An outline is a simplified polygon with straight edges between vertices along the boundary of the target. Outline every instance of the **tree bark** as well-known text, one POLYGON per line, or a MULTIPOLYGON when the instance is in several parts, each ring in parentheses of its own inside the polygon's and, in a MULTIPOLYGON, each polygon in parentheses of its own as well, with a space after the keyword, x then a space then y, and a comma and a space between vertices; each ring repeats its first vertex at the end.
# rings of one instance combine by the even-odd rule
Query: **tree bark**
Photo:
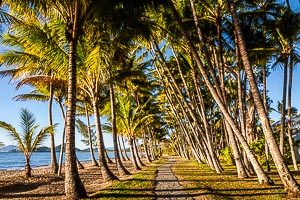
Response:
POLYGON ((300 196, 300 189, 298 184, 290 172, 287 166, 284 161, 281 153, 278 147, 273 134, 269 120, 262 101, 250 63, 247 51, 246 46, 237 16, 234 3, 232 0, 228 0, 232 16, 234 27, 236 33, 241 54, 242 58, 250 85, 251 90, 257 110, 258 114, 263 130, 266 139, 274 162, 280 177, 286 190, 293 196, 300 196))
POLYGON ((76 155, 76 160, 78 168, 80 169, 84 169, 84 167, 77 157, 76 155))
POLYGON ((219 106, 219 107, 225 118, 228 122, 232 128, 239 140, 247 154, 253 166, 258 177, 258 181, 261 183, 270 184, 272 183, 268 176, 266 175, 258 162, 256 158, 245 139, 240 132, 239 129, 232 118, 232 117, 228 112, 226 107, 215 89, 214 85, 210 82, 210 78, 208 76, 201 60, 191 40, 183 26, 180 16, 173 4, 171 0, 169 0, 170 6, 171 9, 174 17, 179 26, 182 33, 188 44, 190 50, 202 75, 205 82, 207 86, 213 97, 219 106))
MULTIPOLYGON (((69 43, 69 48, 70 54, 69 52, 68 83, 68 95, 67 99, 68 104, 67 108, 66 127, 66 148, 65 171, 65 191, 67 199, 77 199, 87 197, 87 193, 81 180, 78 173, 78 169, 76 163, 75 140, 75 126, 76 104, 76 59, 77 39, 71 39, 69 43)), ((75 31, 77 30, 72 30, 75 31)))
POLYGON ((58 173, 57 171, 58 176, 60 176, 62 171, 63 155, 63 153, 65 149, 64 146, 65 148, 65 143, 66 127, 66 119, 64 110, 63 106, 61 102, 58 102, 59 104, 63 119, 64 119, 64 127, 61 142, 62 140, 61 144, 60 153, 59 162, 58 173))
POLYGON ((156 158, 154 150, 153 135, 152 131, 148 126, 147 128, 149 136, 149 142, 150 152, 151 160, 156 160, 156 158))
POLYGON ((287 80, 288 59, 286 56, 284 63, 283 83, 283 87, 282 98, 281 106, 282 106, 280 110, 281 116, 281 121, 280 138, 280 143, 279 145, 281 154, 284 155, 284 140, 286 133, 285 134, 286 120, 286 96, 287 80))
POLYGON ((294 146, 292 138, 292 125, 291 116, 291 112, 292 104, 291 106, 292 93, 292 89, 293 71, 293 58, 292 60, 293 55, 291 52, 290 58, 289 69, 289 73, 288 90, 288 126, 288 138, 291 154, 293 165, 295 170, 298 171, 299 169, 297 163, 294 146))
POLYGON ((108 166, 107 161, 105 157, 105 149, 102 132, 100 121, 100 117, 98 107, 98 103, 96 99, 96 97, 95 96, 92 100, 93 109, 94 115, 95 124, 96 128, 97 142, 98 150, 99 162, 101 170, 102 176, 105 181, 118 180, 118 179, 111 171, 108 166))
POLYGON ((134 138, 128 138, 128 140, 130 148, 131 156, 131 160, 133 164, 134 168, 136 171, 141 170, 141 169, 137 163, 136 156, 134 150, 133 142, 134 138))
POLYGON ((31 170, 32 170, 30 164, 30 158, 26 156, 25 157, 25 162, 26 160, 25 169, 25 177, 28 178, 32 177, 31 170))
POLYGON ((92 166, 99 166, 95 158, 94 152, 92 139, 91 132, 91 128, 89 115, 87 106, 86 103, 87 105, 86 101, 84 104, 86 119, 87 119, 88 137, 89 144, 90 154, 92 162, 92 166))
POLYGON ((119 136, 117 137, 119 150, 120 156, 121 156, 123 161, 126 161, 126 158, 124 156, 122 150, 123 152, 121 144, 120 139, 121 136, 119 136))
POLYGON ((115 160, 116 164, 119 174, 119 175, 124 176, 122 175, 127 175, 131 174, 129 172, 124 166, 121 160, 119 152, 118 143, 117 128, 116 123, 116 119, 115 102, 114 91, 113 84, 110 83, 110 97, 111 111, 112 129, 113 141, 115 160))
MULTIPOLYGON (((50 133, 50 137, 51 155, 51 167, 52 173, 57 173, 58 169, 58 165, 56 157, 55 143, 54 138, 54 133, 52 133, 51 135, 50 133)), ((52 114, 53 94, 53 86, 52 79, 49 84, 49 96, 48 113, 49 125, 52 126, 53 124, 52 114)), ((51 77, 51 78, 53 77, 52 73, 50 71, 51 77)))
POLYGON ((143 134, 142 132, 143 136, 143 143, 145 155, 146 159, 148 163, 152 162, 149 155, 147 142, 146 137, 146 131, 144 126, 143 128, 143 134))
POLYGON ((124 141, 124 137, 122 136, 121 135, 123 147, 125 155, 125 158, 126 156, 127 160, 131 160, 130 159, 127 153, 125 143, 124 141))
MULTIPOLYGON (((268 109, 267 96, 267 69, 266 64, 263 68, 263 74, 262 72, 263 80, 263 102, 266 113, 268 113, 268 109)), ((267 143, 265 139, 265 146, 266 162, 265 160, 266 164, 266 171, 269 172, 270 172, 270 168, 269 153, 269 148, 267 143)))
POLYGON ((138 149, 137 143, 135 137, 133 140, 133 149, 135 153, 136 159, 139 166, 145 166, 145 165, 141 160, 138 149))

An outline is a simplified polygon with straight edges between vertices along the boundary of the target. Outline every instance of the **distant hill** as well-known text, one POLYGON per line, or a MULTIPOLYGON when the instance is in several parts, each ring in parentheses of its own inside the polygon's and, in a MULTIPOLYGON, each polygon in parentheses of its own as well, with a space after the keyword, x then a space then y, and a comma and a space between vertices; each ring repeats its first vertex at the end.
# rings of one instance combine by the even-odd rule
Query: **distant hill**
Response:
MULTIPOLYGON (((13 145, 10 145, 0 148, 0 152, 18 152, 18 150, 17 146, 13 145)), ((37 148, 36 152, 49 152, 52 150, 48 147, 46 146, 42 146, 37 148)), ((76 148, 76 151, 87 152, 89 151, 89 148, 83 149, 83 150, 76 148)), ((55 147, 55 151, 58 152, 60 152, 61 145, 59 145, 55 147)), ((109 147, 105 149, 108 151, 114 151, 114 148, 113 147, 109 147)), ((94 148, 94 151, 97 151, 97 148, 94 148)))
POLYGON ((114 148, 113 147, 109 147, 105 149, 108 151, 114 151, 114 148))
POLYGON ((0 148, 0 152, 16 152, 17 150, 17 146, 13 145, 10 145, 0 148))
POLYGON ((36 151, 37 152, 49 152, 52 150, 50 148, 45 146, 40 146, 42 147, 38 147, 36 151))
MULTIPOLYGON (((59 145, 55 147, 55 150, 56 152, 60 152, 61 146, 62 145, 59 145)), ((75 147, 76 151, 85 151, 77 148, 76 148, 75 147)), ((65 145, 64 147, 64 152, 65 150, 65 145)))
MULTIPOLYGON (((18 147, 14 145, 10 145, 6 146, 2 148, 0 148, 0 152, 19 152, 18 147)), ((50 152, 50 148, 45 146, 40 146, 42 147, 38 147, 36 151, 37 152, 50 152)))

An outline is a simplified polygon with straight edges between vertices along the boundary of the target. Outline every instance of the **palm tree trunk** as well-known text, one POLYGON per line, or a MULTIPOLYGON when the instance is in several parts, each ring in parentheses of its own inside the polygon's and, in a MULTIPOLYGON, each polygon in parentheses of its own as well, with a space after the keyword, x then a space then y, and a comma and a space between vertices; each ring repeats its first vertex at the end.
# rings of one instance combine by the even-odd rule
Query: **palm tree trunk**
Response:
MULTIPOLYGON (((203 136, 206 137, 208 154, 208 161, 212 161, 210 165, 212 169, 215 169, 217 173, 221 173, 222 169, 221 170, 220 165, 217 157, 216 157, 212 147, 211 134, 208 128, 208 124, 205 112, 205 108, 204 103, 202 96, 201 91, 197 86, 198 85, 194 84, 196 88, 197 96, 199 100, 198 104, 197 102, 191 103, 192 110, 196 110, 197 107, 197 109, 204 125, 204 127, 203 136), (199 109, 199 105, 200 103, 200 107, 199 109)), ((188 88, 187 83, 183 75, 180 63, 173 48, 171 46, 171 49, 175 58, 177 65, 178 70, 186 92, 187 92, 188 98, 191 100, 197 98, 192 98, 188 88)), ((194 77, 195 73, 194 74, 192 70, 192 78, 194 81, 194 77)))
POLYGON ((142 170, 141 169, 137 163, 136 156, 135 154, 133 144, 134 146, 133 142, 134 138, 128 138, 128 140, 130 148, 131 155, 131 159, 134 169, 138 171, 138 170, 142 170))
POLYGON ((110 97, 111 111, 112 129, 113 140, 114 150, 115 160, 119 175, 128 175, 130 174, 128 170, 126 169, 122 163, 119 152, 118 143, 117 128, 116 123, 116 119, 115 102, 114 91, 113 84, 110 83, 110 97))
MULTIPOLYGON (((253 166, 258 177, 258 181, 261 183, 269 184, 272 182, 269 178, 264 172, 250 148, 248 144, 243 136, 240 132, 239 129, 232 118, 232 116, 228 113, 227 109, 215 88, 215 86, 211 83, 210 78, 209 78, 202 62, 187 32, 183 27, 183 25, 180 17, 178 12, 173 4, 171 0, 169 0, 171 10, 175 19, 178 24, 180 29, 186 40, 192 54, 200 71, 207 86, 213 97, 218 105, 226 120, 229 123, 239 140, 247 154, 253 166)), ((214 84, 217 85, 216 81, 214 84)))
POLYGON ((118 142, 119 152, 121 156, 123 161, 127 161, 126 160, 124 156, 122 151, 123 151, 121 146, 120 137, 122 136, 118 136, 117 138, 118 142))
POLYGON ((137 139, 134 138, 133 141, 133 149, 135 153, 137 162, 139 166, 145 166, 145 165, 141 160, 138 149, 137 143, 137 139))
POLYGON ((86 101, 84 105, 85 109, 85 113, 87 121, 88 128, 87 132, 88 130, 88 136, 89 144, 90 154, 92 162, 92 166, 99 166, 95 158, 94 153, 93 144, 92 140, 91 131, 90 126, 91 128, 90 121, 87 105, 85 104, 87 104, 86 101))
MULTIPOLYGON (((263 72, 262 76, 263 80, 263 102, 266 113, 268 113, 267 96, 267 69, 266 64, 263 68, 263 72)), ((269 153, 269 149, 266 139, 265 141, 265 148, 266 160, 265 158, 266 166, 266 171, 269 172, 270 172, 270 168, 269 153)))
POLYGON ((63 156, 65 145, 65 141, 66 125, 66 120, 65 123, 62 136, 62 141, 60 149, 59 165, 57 174, 59 175, 57 176, 60 176, 62 172, 62 170, 63 156))
POLYGON ((294 146, 292 139, 292 130, 291 113, 291 107, 292 107, 291 103, 292 93, 292 89, 293 71, 293 58, 292 60, 293 54, 291 53, 290 57, 289 70, 289 74, 288 91, 288 127, 288 138, 291 154, 293 165, 295 170, 299 170, 297 163, 294 146))
MULTIPOLYGON (((68 79, 68 95, 67 100, 68 104, 67 108, 66 127, 66 148, 65 171, 65 191, 67 199, 75 199, 87 197, 87 193, 81 180, 78 173, 78 169, 76 163, 75 140, 75 126, 76 104, 76 59, 77 39, 71 39, 69 43, 69 52, 70 50, 69 56, 68 79)), ((70 28, 75 32, 77 31, 72 29, 77 26, 75 25, 70 28)))
POLYGON ((286 114, 286 97, 287 79, 288 62, 288 58, 285 58, 284 65, 283 82, 282 103, 281 101, 281 104, 282 106, 280 110, 281 114, 281 121, 280 138, 280 143, 279 145, 281 154, 283 155, 284 153, 284 140, 286 133, 285 134, 286 114))
POLYGON ((64 110, 63 106, 61 102, 58 102, 59 104, 63 119, 64 119, 64 128, 63 130, 62 139, 60 151, 59 164, 58 171, 57 173, 59 177, 61 174, 62 168, 63 158, 63 154, 65 146, 65 141, 66 125, 66 119, 64 110))
POLYGON ((145 155, 146 159, 148 163, 152 162, 149 155, 147 142, 146 137, 146 131, 144 126, 143 128, 143 134, 142 132, 143 136, 143 143, 145 155))
POLYGON ((76 155, 76 160, 78 168, 80 169, 84 169, 84 167, 77 157, 76 155))
POLYGON ((98 103, 96 99, 94 98, 92 101, 95 122, 97 139, 98 152, 99 160, 102 176, 105 181, 118 180, 118 179, 111 171, 108 166, 107 161, 105 157, 105 148, 103 138, 100 121, 100 117, 98 107, 98 103))
POLYGON ((142 160, 143 157, 144 159, 145 157, 141 149, 141 145, 139 145, 139 142, 137 138, 136 142, 137 148, 139 155, 139 156, 142 160))
POLYGON ((149 136, 150 151, 151 160, 156 160, 156 158, 154 150, 153 134, 152 129, 151 131, 149 127, 147 127, 148 132, 149 136))
MULTIPOLYGON (((183 125, 182 120, 181 121, 178 112, 175 108, 170 96, 170 95, 167 91, 165 92, 168 100, 168 102, 170 105, 171 111, 172 109, 173 114, 179 125, 179 127, 184 134, 187 139, 187 141, 189 144, 191 151, 193 154, 196 160, 200 163, 202 163, 201 157, 199 152, 196 149, 194 140, 191 139, 190 135, 187 130, 186 126, 183 125)), ((201 146, 201 144, 197 144, 200 146, 201 146)), ((181 136, 176 136, 179 137, 181 138, 181 136)), ((181 149, 181 146, 180 147, 181 149)))
POLYGON ((131 160, 130 159, 127 153, 125 143, 124 141, 124 137, 122 136, 121 135, 123 147, 125 155, 125 158, 126 156, 127 160, 131 160))
MULTIPOLYGON (((157 43, 154 40, 154 44, 156 47, 157 51, 162 59, 165 65, 166 65, 166 69, 172 80, 173 84, 169 84, 171 92, 172 91, 177 91, 182 97, 183 102, 185 106, 185 108, 182 103, 182 102, 176 94, 174 94, 175 99, 182 109, 182 111, 186 120, 190 125, 190 127, 193 127, 187 113, 185 110, 188 108, 189 113, 193 120, 196 125, 196 129, 197 129, 201 136, 202 137, 198 137, 198 135, 195 129, 193 128, 191 130, 194 134, 194 139, 195 137, 197 141, 200 146, 201 144, 206 147, 204 148, 205 152, 205 157, 208 162, 209 166, 213 169, 214 169, 218 172, 220 172, 219 168, 216 164, 216 169, 212 158, 214 154, 210 152, 211 148, 207 147, 210 145, 208 143, 212 141, 208 141, 209 137, 207 137, 202 129, 194 112, 193 113, 194 108, 191 108, 192 105, 189 105, 185 99, 185 98, 176 82, 174 77, 169 69, 169 67, 162 54, 158 47, 157 43), (201 141, 198 139, 201 138, 201 141)), ((156 70, 160 78, 162 83, 164 86, 164 88, 167 88, 161 73, 160 73, 158 68, 156 65, 156 70)), ((169 104, 170 103, 172 102, 171 97, 168 97, 169 104)), ((167 89, 165 89, 165 93, 167 94, 168 93, 167 89)), ((178 67, 179 71, 181 71, 179 65, 178 67)), ((183 82, 185 82, 184 80, 183 78, 183 82)), ((163 67, 162 70, 164 70, 163 67)), ((188 88, 185 89, 188 90, 188 88)), ((192 99, 191 96, 190 99, 192 99)))
POLYGON ((300 189, 298 184, 290 172, 287 166, 284 161, 281 153, 278 147, 273 134, 269 120, 262 101, 261 98, 252 69, 250 64, 245 42, 243 36, 237 16, 234 2, 232 0, 228 0, 232 16, 234 27, 235 32, 237 37, 240 50, 243 62, 245 69, 250 85, 250 87, 254 100, 263 130, 266 139, 274 162, 280 177, 283 183, 286 190, 294 196, 300 196, 300 189))
POLYGON ((229 124, 224 119, 225 127, 226 129, 228 134, 230 143, 233 151, 234 157, 234 159, 236 167, 238 174, 238 178, 247 178, 248 176, 246 172, 240 152, 239 147, 237 144, 237 142, 231 128, 229 124))
MULTIPOLYGON (((57 173, 58 169, 58 166, 56 157, 55 144, 54 137, 54 133, 50 135, 50 139, 51 155, 51 167, 52 173, 57 173)), ((49 86, 49 96, 48 113, 49 125, 52 126, 53 124, 52 113, 53 95, 53 86, 52 81, 50 81, 49 86)), ((50 71, 51 77, 51 78, 53 77, 52 73, 50 71)))
POLYGON ((108 163, 112 164, 113 162, 110 158, 108 154, 107 148, 106 150, 104 143, 103 146, 104 144, 104 149, 105 155, 104 153, 105 157, 105 158, 107 162, 108 163))
POLYGON ((25 156, 25 162, 26 160, 25 169, 25 176, 26 178, 30 178, 32 176, 31 172, 30 159, 28 156, 25 156))

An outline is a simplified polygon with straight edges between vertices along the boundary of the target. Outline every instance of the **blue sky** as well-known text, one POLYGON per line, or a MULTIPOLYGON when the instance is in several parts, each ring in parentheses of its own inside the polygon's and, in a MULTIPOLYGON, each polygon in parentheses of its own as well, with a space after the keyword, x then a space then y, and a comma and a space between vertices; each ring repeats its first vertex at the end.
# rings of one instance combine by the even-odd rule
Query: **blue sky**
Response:
MULTIPOLYGON (((27 108, 34 113, 37 119, 37 123, 42 127, 48 125, 48 114, 47 110, 49 104, 35 101, 22 101, 18 102, 11 99, 18 94, 28 93, 32 90, 28 87, 16 91, 13 84, 8 84, 9 80, 8 78, 0 79, 0 91, 1 95, 0 102, 0 120, 12 124, 15 128, 19 128, 20 120, 19 114, 21 108, 27 108)), ((63 120, 60 109, 58 104, 54 100, 53 107, 53 123, 59 123, 58 127, 56 128, 55 143, 57 145, 61 144, 62 138, 63 124, 63 120)), ((5 145, 14 144, 2 128, 0 131, 0 141, 5 143, 5 145)), ((105 143, 106 147, 111 147, 113 146, 111 134, 104 134, 105 143)), ((76 136, 76 146, 81 149, 86 148, 86 146, 80 141, 82 138, 78 133, 76 136)), ((49 142, 46 142, 44 145, 49 146, 49 142)), ((90 122, 93 123, 93 117, 90 122)), ((81 120, 85 120, 84 118, 81 120)))
MULTIPOLYGON (((27 108, 36 115, 37 121, 41 127, 48 125, 47 103, 35 102, 37 101, 19 102, 13 101, 12 98, 18 94, 30 92, 30 88, 23 88, 16 92, 14 85, 8 83, 9 79, 5 78, 0 80, 0 120, 11 124, 18 129, 20 119, 19 118, 19 113, 21 108, 27 108)), ((282 70, 278 69, 276 71, 272 71, 270 76, 268 78, 267 83, 269 92, 268 95, 273 101, 272 107, 277 108, 277 102, 282 100, 282 70)), ((299 89, 300 83, 300 71, 299 66, 294 72, 292 99, 292 106, 296 107, 300 112, 300 93, 299 89)), ((53 109, 53 117, 54 123, 60 123, 56 130, 55 142, 57 146, 61 143, 61 139, 63 127, 63 122, 59 108, 59 106, 54 102, 53 109)), ((8 145, 13 143, 4 131, 0 129, 0 141, 8 145)), ((105 134, 104 137, 106 147, 113 147, 112 138, 109 134, 105 134)), ((76 146, 81 149, 86 148, 82 142, 79 133, 76 136, 76 146)), ((292 8, 296 10, 300 10, 300 5, 299 0, 292 0, 291 3, 292 8)), ((280 116, 277 112, 272 112, 270 116, 272 120, 278 120, 280 116)), ((49 142, 46 142, 45 145, 49 147, 49 142)), ((92 124, 94 119, 91 119, 92 124)))

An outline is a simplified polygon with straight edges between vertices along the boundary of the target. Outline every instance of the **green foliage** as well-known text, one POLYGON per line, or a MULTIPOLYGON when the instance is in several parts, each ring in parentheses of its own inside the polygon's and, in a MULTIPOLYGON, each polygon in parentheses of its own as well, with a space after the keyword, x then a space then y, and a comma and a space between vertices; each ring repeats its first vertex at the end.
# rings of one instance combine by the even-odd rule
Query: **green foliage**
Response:
MULTIPOLYGON (((265 140, 266 139, 262 138, 257 141, 253 142, 249 144, 250 148, 256 156, 260 164, 265 165, 266 158, 265 149, 265 140)), ((271 159, 271 156, 270 157, 271 159)))
MULTIPOLYGON (((10 137, 16 142, 20 151, 23 152, 25 159, 29 161, 33 152, 40 146, 47 137, 50 134, 54 134, 54 130, 53 130, 56 125, 50 126, 43 128, 38 132, 37 130, 39 126, 37 125, 36 120, 36 119, 33 113, 26 109, 21 109, 20 115, 21 121, 20 126, 21 132, 17 132, 16 128, 15 128, 10 124, 7 123, 3 121, 0 121, 0 127, 8 132, 10 137)), ((30 174, 29 177, 31 176, 30 174)))
POLYGON ((143 170, 138 174, 134 175, 129 179, 121 181, 116 181, 110 186, 97 192, 97 194, 91 198, 96 199, 121 199, 119 198, 126 199, 155 199, 155 195, 153 189, 155 186, 155 180, 157 169, 158 167, 166 162, 166 158, 164 158, 160 160, 150 164, 149 166, 143 168, 143 170))
POLYGON ((232 158, 233 152, 231 147, 227 147, 223 149, 222 149, 220 153, 220 160, 221 160, 226 163, 229 164, 233 164, 233 160, 232 158))
POLYGON ((162 154, 165 154, 174 156, 176 155, 175 146, 171 143, 163 143, 161 147, 162 150, 162 154))
POLYGON ((95 131, 90 127, 87 126, 82 120, 78 119, 76 119, 76 127, 79 133, 85 138, 80 141, 82 142, 86 145, 88 146, 89 144, 89 130, 87 129, 90 129, 91 136, 92 140, 92 144, 93 146, 97 146, 97 141, 95 140, 97 140, 95 131))
MULTIPOLYGON (((194 161, 181 159, 177 159, 181 161, 175 162, 172 172, 173 171, 180 182, 183 188, 190 194, 196 197, 200 197, 204 199, 232 199, 241 200, 239 199, 248 200, 256 199, 263 200, 267 199, 270 200, 278 200, 286 198, 287 193, 284 189, 283 185, 278 177, 278 173, 273 173, 269 174, 270 178, 275 181, 275 185, 269 185, 259 184, 256 177, 252 177, 245 179, 237 179, 236 170, 235 166, 224 164, 226 163, 221 163, 224 170, 224 173, 216 173, 212 170, 205 164, 200 164, 194 161)), ((298 174, 295 178, 299 179, 298 174)))

